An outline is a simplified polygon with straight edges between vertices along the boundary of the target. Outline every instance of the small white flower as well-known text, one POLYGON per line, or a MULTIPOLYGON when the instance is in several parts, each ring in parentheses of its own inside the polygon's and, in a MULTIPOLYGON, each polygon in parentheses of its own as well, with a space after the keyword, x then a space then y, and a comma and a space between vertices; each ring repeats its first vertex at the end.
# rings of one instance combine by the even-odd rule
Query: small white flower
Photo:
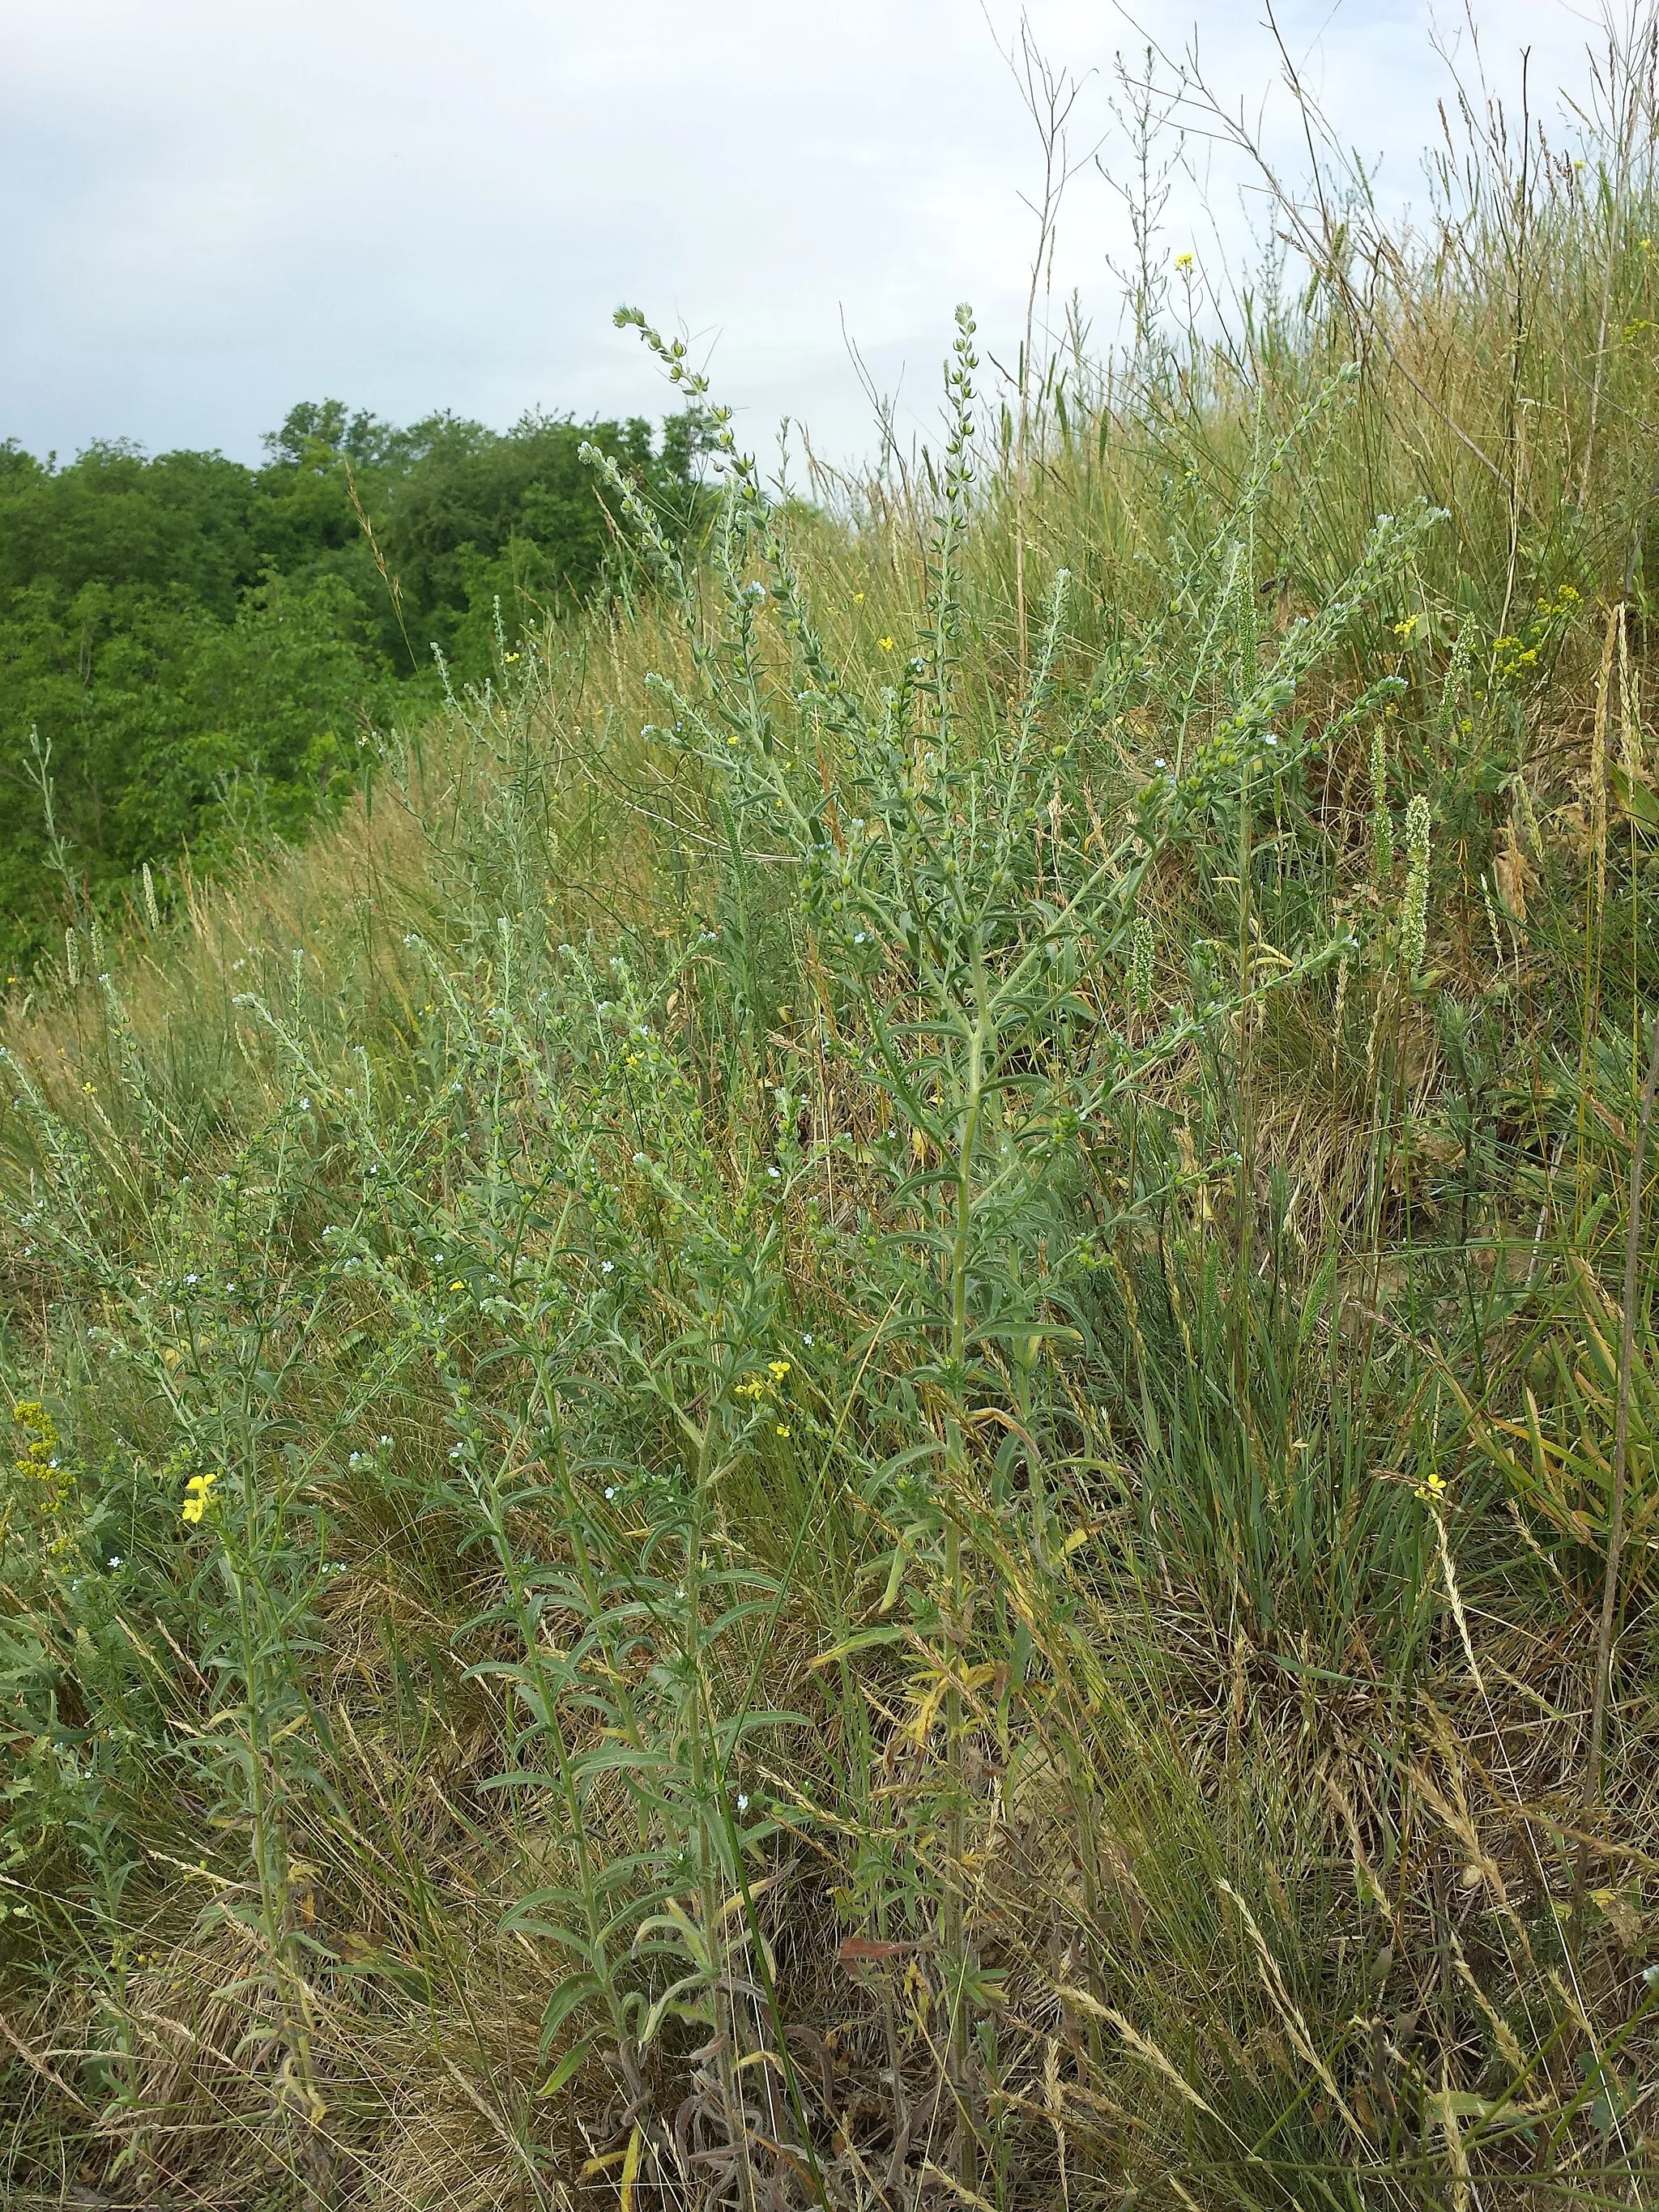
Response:
POLYGON ((391 1435, 382 1434, 378 1438, 379 1446, 382 1448, 391 1447, 392 1441, 391 1435))
POLYGON ((814 1336, 810 1333, 805 1333, 802 1337, 801 1341, 805 1346, 811 1347, 814 1342, 814 1336))
POLYGON ((299 1103, 301 1112, 307 1112, 310 1111, 311 1103, 309 1097, 301 1098, 299 1103))
POLYGON ((613 1500, 616 1495, 615 1486, 606 1486, 604 1492, 604 1496, 607 1501, 613 1500))
POLYGON ((613 1263, 607 1260, 601 1263, 601 1272, 606 1275, 613 1271, 613 1263))
POLYGON ((187 1285, 194 1285, 198 1282, 199 1279, 196 1273, 187 1273, 184 1279, 187 1285))
POLYGON ((780 1170, 775 1166, 769 1166, 767 1172, 769 1178, 775 1180, 781 1179, 780 1170))
POLYGON ((750 1802, 746 1794, 739 1793, 735 1800, 737 1809, 740 1814, 747 1811, 750 1802))
POLYGON ((108 1570, 112 1571, 118 1570, 125 1563, 121 1555, 111 1555, 107 1562, 108 1570))

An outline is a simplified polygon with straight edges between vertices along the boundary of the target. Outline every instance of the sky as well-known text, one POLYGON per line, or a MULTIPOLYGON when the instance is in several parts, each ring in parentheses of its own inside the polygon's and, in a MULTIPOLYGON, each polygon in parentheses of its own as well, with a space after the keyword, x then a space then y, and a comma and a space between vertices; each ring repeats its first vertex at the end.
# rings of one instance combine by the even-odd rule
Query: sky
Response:
MULTIPOLYGON (((626 301, 691 341, 750 443, 766 447, 783 415, 805 424, 818 451, 850 462, 875 446, 871 389, 893 402, 902 433, 927 434, 957 301, 973 302, 988 348, 1006 362, 1024 319, 1042 153, 1006 58, 1019 16, 997 0, 0 0, 0 435, 65 459, 93 440, 127 436, 149 450, 212 447, 249 461, 295 401, 333 396, 400 422, 445 407, 503 428, 531 407, 586 416, 667 412, 672 395, 611 312, 626 301)), ((1279 0, 1279 32, 1340 138, 1375 163, 1389 205, 1422 202, 1420 155, 1449 80, 1431 46, 1433 27, 1474 67, 1462 9, 1401 0, 1279 0)), ((1031 0, 1028 17, 1040 52, 1080 85, 1068 128, 1073 158, 1100 149, 1066 188, 1053 267, 1054 307, 1074 289, 1096 332, 1110 336, 1120 300, 1109 264, 1126 252, 1126 140, 1111 112, 1114 52, 1138 55, 1146 40, 1109 0, 1031 0)), ((1297 126, 1259 0, 1172 0, 1140 17, 1174 53, 1193 40, 1212 88, 1259 125, 1275 159, 1297 167, 1297 126)), ((1534 110, 1553 115, 1561 89, 1583 85, 1587 17, 1561 0, 1469 0, 1489 81, 1512 97, 1525 45, 1534 110)), ((1237 164, 1194 137, 1157 250, 1210 269, 1249 236, 1237 164)))

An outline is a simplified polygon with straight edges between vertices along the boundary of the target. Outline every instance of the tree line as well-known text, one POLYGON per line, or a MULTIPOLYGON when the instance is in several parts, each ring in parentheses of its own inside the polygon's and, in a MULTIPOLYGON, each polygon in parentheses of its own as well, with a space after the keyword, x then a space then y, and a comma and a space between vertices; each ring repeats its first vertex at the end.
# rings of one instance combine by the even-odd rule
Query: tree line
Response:
POLYGON ((579 447, 586 439, 614 458, 676 529, 688 528, 697 507, 696 422, 676 417, 658 439, 643 419, 589 421, 532 412, 504 433, 444 411, 401 428, 329 399, 295 406, 253 468, 208 450, 148 454, 125 440, 92 444, 65 465, 0 442, 0 959, 17 973, 56 935, 70 887, 94 900, 121 890, 147 862, 158 872, 185 850, 203 866, 263 836, 295 836, 352 789, 373 727, 427 706, 440 654, 459 681, 480 678, 491 666, 497 599, 510 626, 574 605, 605 584, 615 538, 579 447))

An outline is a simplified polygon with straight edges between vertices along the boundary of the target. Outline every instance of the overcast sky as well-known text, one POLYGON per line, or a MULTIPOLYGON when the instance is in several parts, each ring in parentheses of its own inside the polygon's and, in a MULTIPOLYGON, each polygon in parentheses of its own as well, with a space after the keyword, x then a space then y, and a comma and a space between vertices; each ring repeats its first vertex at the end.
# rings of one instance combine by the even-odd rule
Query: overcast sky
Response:
MULTIPOLYGON (((908 428, 931 423, 953 304, 968 297, 999 347, 1019 325, 1041 157, 992 28, 1007 43, 1018 19, 1005 1, 915 0, 0 0, 0 434, 65 457, 94 438, 131 436, 149 449, 212 445, 249 460, 295 399, 333 395, 400 422, 445 406, 504 427, 526 409, 660 415, 669 397, 610 313, 623 300, 695 338, 753 443, 790 413, 838 457, 867 449, 873 434, 843 329, 908 428)), ((1447 81, 1430 47, 1431 9, 1413 0, 1280 0, 1279 24, 1341 136, 1382 165, 1385 192, 1420 201, 1419 155, 1447 81)), ((1261 0, 1176 0, 1142 12, 1172 49, 1193 34, 1213 85, 1256 112, 1276 76, 1261 0)), ((1512 88, 1516 49, 1530 44, 1534 105, 1553 112, 1562 84, 1582 82, 1586 19, 1559 0, 1474 0, 1489 75, 1512 88)), ((1111 56, 1139 42, 1108 0, 1031 0, 1030 21, 1050 61, 1088 79, 1072 124, 1078 154, 1109 128, 1111 56)), ((1099 330, 1115 314, 1106 257, 1123 247, 1121 211, 1092 168, 1075 179, 1063 212, 1056 288, 1077 286, 1099 330)), ((1217 253, 1188 195, 1174 201, 1164 252, 1217 253)), ((1209 180, 1224 238, 1243 234, 1231 171, 1209 180)), ((1269 96, 1264 127, 1294 167, 1287 105, 1269 96)), ((1108 168, 1122 169, 1121 134, 1102 149, 1108 168)))

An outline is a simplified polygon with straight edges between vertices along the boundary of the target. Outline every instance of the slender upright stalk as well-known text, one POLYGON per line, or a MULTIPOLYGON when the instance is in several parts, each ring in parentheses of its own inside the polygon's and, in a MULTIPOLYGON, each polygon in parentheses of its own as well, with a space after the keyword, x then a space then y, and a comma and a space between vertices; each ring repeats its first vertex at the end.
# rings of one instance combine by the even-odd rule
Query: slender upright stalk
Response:
POLYGON ((1238 911, 1237 991, 1240 1003, 1237 1061, 1239 1162, 1237 1183, 1239 1267, 1232 1326, 1235 1389, 1239 1416, 1247 1437, 1251 1432, 1249 1412, 1249 1349, 1250 1280, 1253 1262, 1254 1199, 1254 1107, 1249 1071, 1250 988, 1253 965, 1251 939, 1252 906, 1251 874, 1253 865, 1250 783, 1247 765, 1241 777, 1238 852, 1238 911))
POLYGON ((968 1059, 954 1196, 955 1222, 951 1255, 949 1344, 953 1403, 947 1417, 947 1486, 945 1567, 951 1617, 947 1638, 952 1674, 945 1693, 945 1712, 951 1798, 942 1929, 947 1971, 958 1976, 951 2010, 951 2065, 963 2129, 959 2179, 966 2190, 975 2191, 977 2175, 976 2148, 969 2095, 969 2021, 966 1996, 966 1776, 960 1670, 965 1658, 967 1599, 959 1512, 969 1480, 963 1390, 968 1322, 968 1274, 973 1217, 973 1173, 984 1108, 987 980, 981 959, 975 958, 976 1008, 968 1038, 968 1059))
MULTIPOLYGON (((1609 1700, 1612 1648, 1615 1632, 1627 1483, 1630 1407, 1646 1152, 1659 1080, 1659 1015, 1656 1015, 1631 1164, 1622 1297, 1623 1307, 1618 1370, 1614 1449, 1607 1559, 1596 1648, 1589 1747, 1582 1801, 1586 1820, 1599 1809, 1601 1796, 1603 1751, 1607 1710, 1609 1700)), ((1581 1842, 1576 1874, 1575 1892, 1583 1893, 1587 1844, 1581 1842)))
POLYGON ((688 1759, 697 1827, 698 1896, 714 2038, 716 2070, 725 2123, 736 2155, 738 2183, 744 2212, 754 2212, 757 2193, 736 2063, 736 2011, 727 1977, 720 1969, 718 1949, 723 1942, 722 1873, 712 1839, 721 1820, 722 1778, 711 1771, 709 1752, 719 1750, 713 1726, 713 1704, 705 1695, 702 1579, 709 1494, 714 1477, 716 1411, 711 1404, 702 1430, 695 1478, 695 1512, 684 1571, 687 1647, 688 1759), (704 1736, 704 1711, 709 1717, 709 1738, 704 1736))

